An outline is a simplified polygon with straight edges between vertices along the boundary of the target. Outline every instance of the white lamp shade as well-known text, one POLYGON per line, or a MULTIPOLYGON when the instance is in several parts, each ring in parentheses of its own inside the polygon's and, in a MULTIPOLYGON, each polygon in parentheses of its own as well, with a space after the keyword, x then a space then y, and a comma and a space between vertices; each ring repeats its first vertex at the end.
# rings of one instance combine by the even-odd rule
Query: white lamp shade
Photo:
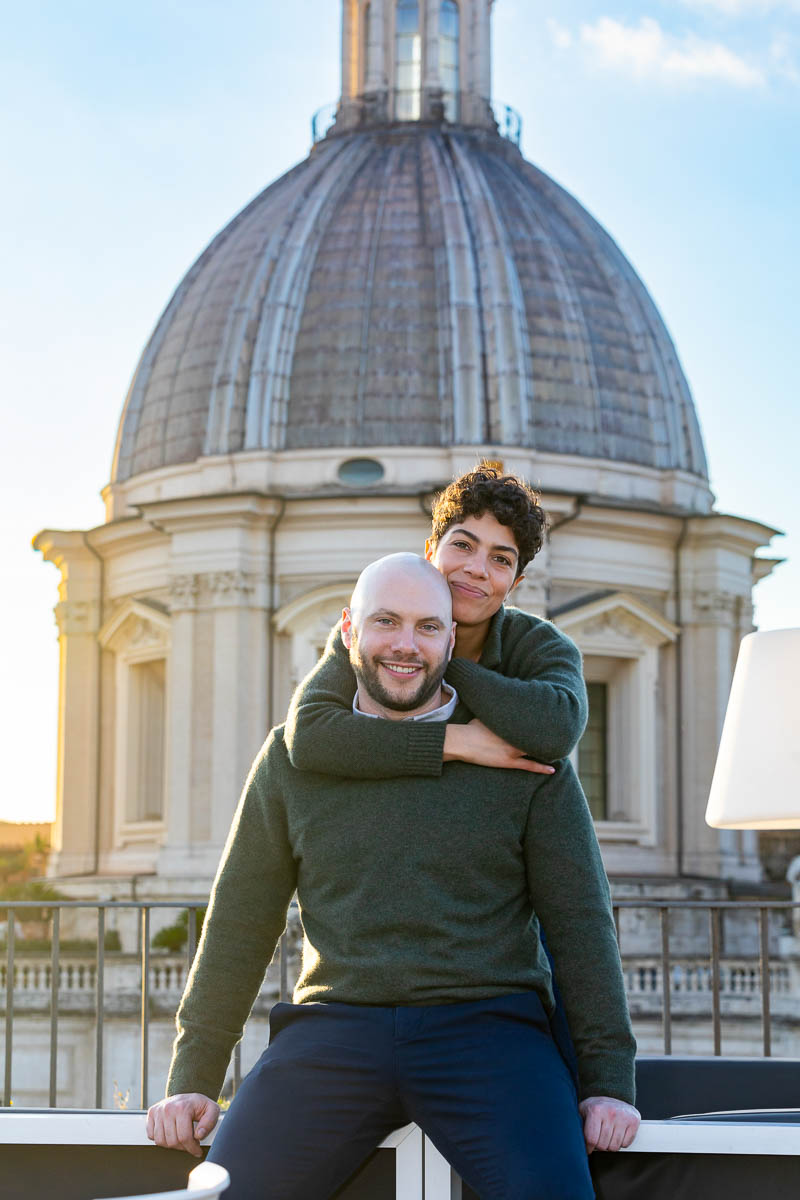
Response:
POLYGON ((733 680, 706 815, 708 825, 719 828, 800 829, 800 628, 751 633, 742 640, 733 680))

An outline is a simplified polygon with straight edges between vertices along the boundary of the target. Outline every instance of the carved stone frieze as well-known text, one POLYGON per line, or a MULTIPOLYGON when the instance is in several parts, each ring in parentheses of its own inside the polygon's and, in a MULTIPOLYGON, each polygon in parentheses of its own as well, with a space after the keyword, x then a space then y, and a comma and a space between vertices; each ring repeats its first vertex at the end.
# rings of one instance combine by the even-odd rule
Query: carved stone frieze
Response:
POLYGON ((182 574, 172 577, 169 581, 169 599, 171 611, 191 610, 197 607, 200 590, 200 576, 195 574, 182 574))
POLYGON ((131 618, 126 624, 127 644, 130 648, 141 649, 148 648, 163 649, 167 641, 166 633, 162 627, 142 618, 131 618))
POLYGON ((598 615, 580 626, 580 637, 604 637, 612 636, 617 640, 621 639, 639 646, 641 642, 641 626, 632 615, 619 608, 598 615))
POLYGON ((696 590, 692 596, 692 608, 696 620, 705 623, 728 625, 733 623, 737 616, 740 604, 740 597, 717 590, 696 590))
POLYGON ((256 575, 239 570, 229 570, 208 574, 205 578, 206 587, 211 597, 212 604, 216 606, 233 606, 248 603, 255 590, 257 579, 256 575))
POLYGON ((232 607, 250 604, 258 582, 258 576, 254 573, 237 570, 219 571, 176 575, 170 579, 170 607, 172 612, 214 607, 232 607))
POLYGON ((54 608, 55 620, 60 636, 67 636, 91 634, 96 633, 99 627, 99 607, 96 602, 88 601, 65 601, 61 600, 54 608))

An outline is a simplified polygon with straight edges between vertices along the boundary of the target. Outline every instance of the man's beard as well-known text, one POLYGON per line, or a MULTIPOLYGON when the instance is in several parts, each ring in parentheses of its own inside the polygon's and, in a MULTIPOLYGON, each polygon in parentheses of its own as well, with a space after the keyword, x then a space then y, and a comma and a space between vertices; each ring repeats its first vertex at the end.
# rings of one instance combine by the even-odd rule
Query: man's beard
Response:
POLYGON ((381 660, 375 659, 369 660, 362 658, 355 634, 351 641, 350 659, 359 687, 369 694, 382 707, 399 712, 408 712, 421 707, 439 690, 448 662, 447 656, 432 667, 427 663, 415 659, 404 663, 398 659, 398 665, 419 666, 424 673, 414 694, 404 699, 400 699, 392 695, 382 682, 379 673, 381 660))

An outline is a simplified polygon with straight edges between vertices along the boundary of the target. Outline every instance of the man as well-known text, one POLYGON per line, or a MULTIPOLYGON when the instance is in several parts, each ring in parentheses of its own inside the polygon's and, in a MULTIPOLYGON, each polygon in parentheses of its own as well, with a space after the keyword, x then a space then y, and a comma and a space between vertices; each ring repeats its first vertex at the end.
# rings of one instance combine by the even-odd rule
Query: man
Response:
MULTIPOLYGON (((167 1098, 148 1113, 148 1132, 159 1144, 199 1151, 198 1141, 216 1122, 215 1096, 282 929, 296 887, 305 933, 303 969, 292 1004, 273 1008, 270 1046, 242 1084, 210 1152, 232 1172, 231 1200, 325 1200, 393 1128, 415 1119, 483 1200, 586 1200, 593 1195, 580 1116, 589 1148, 617 1149, 634 1137, 639 1117, 632 1105, 634 1051, 606 883, 589 811, 569 763, 547 776, 456 761, 445 764, 440 778, 359 781, 299 771, 292 767, 278 727, 253 766, 222 857, 199 949, 181 1005, 167 1098), (579 1095, 550 1035, 551 981, 534 914, 541 914, 555 958, 578 1057, 579 1095)), ((441 682, 455 639, 448 586, 439 571, 412 555, 394 555, 371 566, 361 575, 341 625, 358 681, 356 711, 366 719, 459 720, 456 695, 441 682)))
POLYGON ((448 580, 457 629, 455 646, 446 677, 475 719, 466 724, 399 723, 377 730, 353 718, 351 706, 356 684, 338 628, 333 630, 323 657, 297 689, 291 702, 283 735, 293 766, 334 775, 356 774, 359 778, 440 775, 443 762, 455 760, 550 773, 549 763, 569 756, 585 728, 589 708, 580 652, 571 639, 548 620, 507 606, 544 540, 547 519, 535 491, 523 480, 484 463, 453 480, 436 498, 425 554, 448 580), (342 745, 359 750, 355 757, 341 754, 342 745))

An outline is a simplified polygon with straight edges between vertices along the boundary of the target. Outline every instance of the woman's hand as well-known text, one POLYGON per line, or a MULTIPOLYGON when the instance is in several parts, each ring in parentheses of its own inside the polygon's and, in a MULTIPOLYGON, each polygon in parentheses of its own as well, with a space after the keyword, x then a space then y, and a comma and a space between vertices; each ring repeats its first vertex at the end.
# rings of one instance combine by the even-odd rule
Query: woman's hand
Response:
POLYGON ((465 725, 449 724, 446 730, 443 753, 443 761, 459 760, 485 766, 522 769, 534 773, 553 774, 555 768, 549 765, 535 762, 493 732, 479 720, 475 719, 465 725))

